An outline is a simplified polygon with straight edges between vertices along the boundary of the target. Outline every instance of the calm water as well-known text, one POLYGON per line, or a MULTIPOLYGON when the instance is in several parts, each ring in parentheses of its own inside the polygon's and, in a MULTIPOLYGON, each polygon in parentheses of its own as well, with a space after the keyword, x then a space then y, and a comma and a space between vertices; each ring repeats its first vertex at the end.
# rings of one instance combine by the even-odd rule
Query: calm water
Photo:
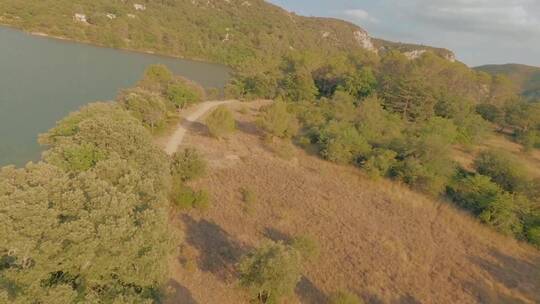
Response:
POLYGON ((67 114, 92 101, 114 99, 119 89, 133 86, 140 78, 145 68, 149 65, 158 63, 167 65, 175 73, 195 81, 206 87, 223 87, 228 80, 229 70, 225 66, 108 49, 32 36, 12 29, 0 27, 0 166, 9 164, 24 165, 27 161, 39 159, 40 148, 37 142, 37 136, 54 126, 55 122, 67 114))

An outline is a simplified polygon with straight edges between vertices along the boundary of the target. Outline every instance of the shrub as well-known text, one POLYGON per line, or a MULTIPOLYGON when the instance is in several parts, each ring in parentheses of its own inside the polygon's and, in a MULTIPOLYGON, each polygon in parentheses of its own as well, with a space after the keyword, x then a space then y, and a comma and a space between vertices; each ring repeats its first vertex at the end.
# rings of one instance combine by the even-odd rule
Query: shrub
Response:
POLYGON ((529 242, 538 247, 540 247, 540 226, 533 226, 527 230, 527 238, 529 242))
POLYGON ((341 164, 345 164, 357 162, 361 158, 369 154, 371 147, 363 137, 358 132, 354 126, 348 123, 332 121, 321 132, 319 140, 322 145, 322 149, 321 153, 323 157, 331 161, 341 164))
POLYGON ((511 192, 522 191, 527 186, 528 180, 527 172, 524 166, 510 154, 504 151, 494 150, 488 150, 479 154, 474 163, 476 170, 481 174, 491 177, 494 182, 498 184, 504 189, 511 192))
POLYGON ((307 236, 298 236, 294 238, 291 243, 291 246, 299 252, 305 260, 310 261, 314 261, 318 258, 320 254, 319 245, 315 239, 311 237, 307 236))
POLYGON ((244 258, 239 264, 240 280, 241 285, 249 289, 255 299, 262 303, 267 303, 271 304, 278 303, 282 298, 293 294, 296 285, 299 281, 301 276, 301 257, 299 252, 293 248, 280 242, 276 243, 270 242, 253 251, 244 258))
POLYGON ((363 304, 363 301, 359 299, 356 295, 348 291, 340 291, 338 292, 333 294, 330 298, 330 304, 363 304))
POLYGON ((158 64, 156 65, 152 65, 148 67, 145 71, 143 78, 139 83, 138 86, 152 91, 162 93, 169 83, 173 78, 173 73, 164 65, 158 64))
POLYGON ((204 175, 206 171, 206 162, 194 148, 188 148, 183 151, 175 153, 172 157, 171 169, 173 177, 183 182, 195 179, 204 175))
POLYGON ((90 143, 79 144, 74 144, 68 145, 60 149, 53 148, 54 152, 46 152, 44 155, 44 159, 48 162, 68 171, 78 172, 85 171, 93 167, 100 161, 106 159, 106 153, 90 143))
POLYGON ((118 102, 135 117, 141 121, 144 125, 153 129, 162 125, 166 120, 168 111, 167 106, 163 99, 158 94, 139 88, 138 89, 134 89, 123 91, 118 98, 118 102))
POLYGON ((363 167, 369 175, 373 178, 384 177, 389 174, 391 169, 397 162, 396 160, 397 154, 395 151, 385 149, 375 148, 372 153, 367 160, 363 165, 363 167))
POLYGON ((452 200, 462 207, 471 211, 475 214, 478 215, 496 201, 503 192, 502 188, 491 180, 491 178, 479 174, 474 175, 457 176, 449 187, 448 193, 452 200))
POLYGON ((263 108, 260 113, 260 117, 258 121, 258 125, 265 131, 274 136, 282 138, 290 138, 296 135, 298 131, 299 126, 296 118, 293 114, 288 111, 286 102, 281 101, 277 101, 272 104, 268 106, 263 108))
POLYGON ((188 187, 181 184, 177 184, 173 186, 170 198, 173 205, 179 210, 185 210, 195 208, 202 210, 207 210, 210 206, 209 196, 207 192, 203 190, 195 191, 188 187))
POLYGON ((192 104, 201 102, 205 97, 205 93, 203 88, 196 84, 186 79, 179 77, 177 77, 173 82, 169 84, 166 91, 166 95, 169 101, 173 104, 178 108, 184 108, 192 104))
POLYGON ((438 195, 444 192, 447 183, 449 179, 449 175, 448 172, 439 172, 435 167, 431 167, 429 163, 426 163, 417 158, 412 157, 398 163, 392 170, 391 174, 399 178, 414 189, 432 195, 438 195))
POLYGON ((523 224, 517 213, 517 208, 515 207, 519 204, 514 200, 519 199, 513 195, 508 193, 504 193, 498 196, 479 216, 479 217, 483 222, 492 226, 500 232, 507 235, 513 235, 518 237, 522 236, 523 230, 523 224))
POLYGON ((235 131, 236 129, 236 123, 232 113, 227 107, 221 105, 214 110, 206 119, 206 124, 211 135, 217 138, 221 138, 235 131))
POLYGON ((504 122, 504 112, 500 109, 494 105, 490 104, 479 104, 476 108, 476 112, 480 115, 486 120, 497 124, 500 124, 504 122))

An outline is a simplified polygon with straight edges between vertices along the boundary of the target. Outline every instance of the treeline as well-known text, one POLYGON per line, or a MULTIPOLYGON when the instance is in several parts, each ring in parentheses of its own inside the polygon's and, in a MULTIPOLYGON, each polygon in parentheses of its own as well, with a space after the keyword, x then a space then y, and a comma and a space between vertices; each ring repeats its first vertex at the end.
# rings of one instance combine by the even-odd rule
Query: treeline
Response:
POLYGON ((228 94, 246 99, 261 97, 281 100, 261 113, 261 126, 274 136, 293 139, 299 144, 309 149, 315 149, 324 159, 343 164, 353 164, 363 169, 373 178, 386 177, 398 180, 420 191, 433 195, 446 197, 469 210, 481 220, 502 232, 540 245, 540 198, 536 189, 540 189, 540 180, 533 180, 516 160, 502 151, 489 151, 481 154, 475 162, 475 172, 467 172, 452 160, 452 147, 456 144, 472 146, 492 132, 493 127, 486 119, 486 107, 504 113, 506 123, 520 132, 529 132, 540 127, 540 116, 535 115, 538 104, 522 102, 508 79, 476 72, 459 63, 453 63, 428 52, 414 61, 397 52, 390 52, 380 58, 364 53, 327 58, 318 58, 312 54, 297 55, 284 58, 280 71, 260 71, 250 74, 239 74, 227 89, 228 94))
POLYGON ((170 196, 186 181, 197 176, 201 169, 195 167, 197 156, 195 152, 182 153, 171 158, 154 145, 151 131, 164 122, 166 110, 202 99, 200 89, 185 81, 175 77, 161 65, 148 68, 144 78, 137 87, 121 93, 117 102, 99 102, 88 105, 58 122, 56 126, 40 137, 40 142, 47 147, 41 162, 31 163, 21 170, 11 166, 0 168, 0 220, 2 224, 0 231, 0 303, 153 303, 159 299, 161 288, 168 274, 168 259, 178 240, 168 221, 170 196))
MULTIPOLYGON (((32 32, 40 32, 73 40, 87 42, 108 47, 147 51, 174 56, 222 63, 240 70, 247 70, 252 65, 261 63, 276 68, 280 57, 293 50, 312 50, 323 56, 363 49, 358 34, 364 31, 351 23, 335 19, 302 17, 286 11, 263 0, 166 0, 160 1, 138 0, 115 1, 105 0, 27 0, 2 0, 0 4, 0 24, 6 24, 32 32), (86 22, 73 20, 76 13, 85 16, 86 22), (144 4, 145 10, 136 10, 134 4, 144 4)), ((447 50, 437 49, 426 46, 420 46, 396 44, 381 40, 373 40, 375 48, 412 50, 419 49, 431 49, 443 55, 452 54, 447 50)))

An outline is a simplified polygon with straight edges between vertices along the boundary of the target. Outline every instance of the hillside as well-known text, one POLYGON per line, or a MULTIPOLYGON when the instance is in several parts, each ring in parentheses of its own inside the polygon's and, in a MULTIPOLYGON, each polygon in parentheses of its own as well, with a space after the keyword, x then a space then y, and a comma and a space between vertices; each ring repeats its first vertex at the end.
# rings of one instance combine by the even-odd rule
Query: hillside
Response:
POLYGON ((285 303, 328 303, 329 295, 338 290, 347 289, 357 294, 367 303, 538 303, 540 299, 540 256, 538 251, 494 232, 448 204, 413 192, 397 183, 371 180, 353 167, 335 165, 295 148, 291 160, 279 158, 261 138, 262 134, 254 123, 257 110, 265 101, 231 105, 240 130, 226 140, 217 140, 209 137, 205 126, 198 122, 191 127, 182 147, 196 147, 210 163, 208 176, 190 184, 197 189, 208 189, 213 206, 206 212, 194 211, 178 214, 173 223, 186 234, 180 255, 171 261, 173 272, 169 285, 168 303, 248 303, 248 296, 238 286, 237 262, 250 250, 267 240, 288 240, 301 234, 314 237, 320 248, 320 258, 308 264, 292 298, 285 303), (242 189, 249 189, 255 193, 255 199, 249 203, 242 201, 242 189))
POLYGON ((508 77, 517 85, 524 96, 533 99, 540 98, 540 67, 529 66, 518 64, 505 64, 503 65, 487 65, 476 67, 476 70, 485 72, 494 75, 501 74, 508 77))
MULTIPOLYGON (((364 50, 376 52, 380 50, 403 49, 403 45, 387 42, 383 40, 372 40, 366 31, 357 26, 347 22, 335 19, 303 17, 294 14, 261 0, 210 0, 138 1, 109 1, 105 0, 87 1, 30 0, 22 2, 18 0, 5 0, 0 3, 0 23, 23 29, 29 32, 34 32, 111 47, 158 53, 179 57, 212 61, 243 68, 250 61, 260 61, 264 58, 274 60, 293 50, 309 50, 323 55, 364 50)), ((432 49, 443 57, 454 58, 450 51, 440 49, 432 49)), ((431 49, 423 46, 406 45, 405 51, 431 49)))

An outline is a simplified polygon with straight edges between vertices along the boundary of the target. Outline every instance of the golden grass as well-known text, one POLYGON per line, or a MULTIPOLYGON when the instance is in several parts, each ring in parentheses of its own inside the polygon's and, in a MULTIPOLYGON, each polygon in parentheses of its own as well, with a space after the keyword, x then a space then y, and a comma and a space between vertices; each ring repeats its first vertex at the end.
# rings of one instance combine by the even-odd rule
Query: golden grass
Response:
POLYGON ((298 150, 292 160, 283 160, 264 147, 260 134, 253 126, 251 115, 237 112, 237 116, 241 131, 227 141, 212 140, 202 132, 195 132, 188 136, 185 144, 198 147, 209 160, 212 168, 208 177, 196 182, 191 186, 209 189, 214 204, 206 213, 192 212, 177 216, 175 223, 186 233, 185 246, 191 249, 189 257, 196 256, 197 268, 188 272, 176 259, 172 266, 171 286, 175 286, 168 303, 249 303, 246 294, 237 286, 237 275, 234 265, 247 251, 268 239, 286 240, 298 235, 312 235, 320 245, 320 258, 307 266, 294 298, 290 299, 286 303, 327 303, 328 295, 339 290, 348 289, 362 297, 368 303, 540 303, 540 253, 534 248, 498 234, 448 203, 437 201, 416 193, 397 183, 385 180, 371 181, 355 168, 335 165, 298 150), (245 187, 257 190, 257 200, 248 214, 240 191, 245 187))

